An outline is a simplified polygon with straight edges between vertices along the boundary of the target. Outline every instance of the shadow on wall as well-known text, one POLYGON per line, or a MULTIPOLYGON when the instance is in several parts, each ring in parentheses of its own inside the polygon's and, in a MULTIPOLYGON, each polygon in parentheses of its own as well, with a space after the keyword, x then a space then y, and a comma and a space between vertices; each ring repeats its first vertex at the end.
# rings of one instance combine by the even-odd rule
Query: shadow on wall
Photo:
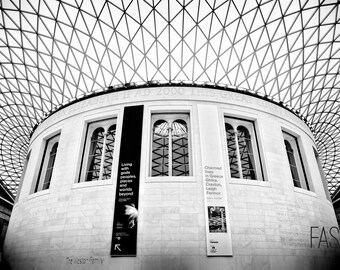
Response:
POLYGON ((339 270, 340 266, 340 249, 335 255, 331 263, 331 267, 330 270, 339 270))
POLYGON ((0 262, 0 269, 3 270, 11 270, 11 268, 7 262, 6 260, 2 259, 0 262))
MULTIPOLYGON (((139 268, 135 265, 134 269, 157 270, 170 270, 183 269, 187 270, 210 269, 218 270, 235 269, 242 269, 263 270, 263 269, 278 270, 272 265, 268 265, 268 261, 264 264, 259 264, 259 260, 254 265, 251 261, 255 258, 241 258, 234 260, 229 260, 224 257, 208 257, 203 260, 198 259, 197 256, 147 256, 143 258, 140 265, 139 268)), ((310 269, 308 268, 302 268, 308 270, 339 270, 340 262, 340 249, 333 258, 329 257, 329 261, 321 268, 317 267, 319 259, 320 259, 325 263, 324 258, 318 258, 314 258, 315 265, 312 264, 310 269)), ((0 270, 12 270, 6 260, 2 260, 0 263, 0 270)), ((293 266, 288 264, 289 265, 280 265, 279 269, 285 269, 281 267, 293 266)), ((112 265, 107 268, 105 267, 99 269, 111 269, 112 265)), ((98 269, 96 268, 80 268, 83 269, 98 269)), ((289 268, 284 270, 290 270, 289 268)))

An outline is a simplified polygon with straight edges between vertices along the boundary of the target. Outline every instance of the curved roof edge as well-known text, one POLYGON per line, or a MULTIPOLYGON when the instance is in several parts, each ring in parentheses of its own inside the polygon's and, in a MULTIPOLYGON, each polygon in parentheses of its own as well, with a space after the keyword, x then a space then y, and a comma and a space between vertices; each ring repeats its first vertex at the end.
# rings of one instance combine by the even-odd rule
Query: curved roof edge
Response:
POLYGON ((34 126, 30 134, 30 139, 37 128, 48 118, 57 112, 65 108, 74 104, 85 100, 93 97, 115 92, 130 90, 142 88, 164 87, 169 86, 193 87, 204 88, 211 88, 243 94, 262 99, 277 105, 285 109, 303 121, 311 131, 315 135, 314 130, 311 125, 307 120, 307 118, 300 114, 300 112, 290 107, 286 104, 281 101, 277 101, 271 97, 267 95, 260 95, 253 92, 247 89, 239 88, 233 86, 211 83, 200 83, 181 81, 177 82, 169 82, 152 81, 145 83, 129 83, 122 85, 109 86, 109 87, 103 89, 99 89, 89 93, 85 94, 79 98, 70 99, 68 103, 62 104, 49 111, 49 113, 45 113, 44 117, 34 126))

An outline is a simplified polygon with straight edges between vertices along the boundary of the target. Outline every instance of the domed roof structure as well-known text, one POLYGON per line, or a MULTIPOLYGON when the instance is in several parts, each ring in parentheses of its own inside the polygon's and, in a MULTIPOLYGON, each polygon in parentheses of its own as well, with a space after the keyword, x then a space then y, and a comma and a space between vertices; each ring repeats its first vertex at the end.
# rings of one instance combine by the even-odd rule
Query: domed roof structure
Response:
POLYGON ((125 85, 140 86, 157 83, 162 84, 176 83, 231 87, 238 91, 245 91, 267 98, 287 107, 306 121, 315 136, 330 192, 333 193, 340 184, 340 36, 340 11, 338 1, 294 0, 288 1, 270 0, 180 0, 176 1, 164 0, 124 0, 120 1, 98 0, 62 0, 58 1, 36 0, 2 0, 0 6, 0 179, 12 193, 16 195, 31 132, 35 126, 55 110, 87 95, 108 90, 114 91, 125 85))

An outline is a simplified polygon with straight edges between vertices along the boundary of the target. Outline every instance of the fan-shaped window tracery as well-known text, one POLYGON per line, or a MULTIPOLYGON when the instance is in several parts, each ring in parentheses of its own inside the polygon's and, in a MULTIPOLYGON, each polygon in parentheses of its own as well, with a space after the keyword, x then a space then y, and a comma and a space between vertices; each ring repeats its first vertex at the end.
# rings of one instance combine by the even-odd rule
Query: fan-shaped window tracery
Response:
POLYGON ((264 180, 263 177, 261 162, 257 144, 257 141, 253 123, 249 121, 225 117, 225 130, 226 134, 228 155, 230 174, 232 178, 248 179, 253 180, 264 180))
POLYGON ((187 122, 186 123, 187 115, 182 119, 178 119, 176 115, 166 115, 163 119, 163 115, 154 115, 152 119, 156 119, 153 125, 152 142, 151 169, 151 176, 190 176, 190 170, 189 147, 188 129, 187 122))
POLYGON ((113 157, 115 145, 116 131, 116 127, 115 120, 105 120, 103 121, 99 121, 88 124, 88 128, 86 138, 84 151, 81 172, 79 182, 86 182, 91 181, 106 180, 111 179, 111 175, 113 163, 113 157))

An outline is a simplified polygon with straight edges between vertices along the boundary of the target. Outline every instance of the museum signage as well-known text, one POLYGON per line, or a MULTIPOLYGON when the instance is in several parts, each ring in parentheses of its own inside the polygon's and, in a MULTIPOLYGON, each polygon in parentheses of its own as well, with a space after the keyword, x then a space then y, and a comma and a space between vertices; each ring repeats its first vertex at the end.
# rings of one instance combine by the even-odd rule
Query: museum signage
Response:
POLYGON ((137 245, 138 203, 140 168, 142 128, 143 116, 143 105, 137 106, 125 107, 124 112, 122 130, 120 151, 119 160, 116 191, 113 228, 111 251, 111 256, 136 256, 137 245))
POLYGON ((221 140, 221 133, 216 106, 206 105, 198 105, 199 121, 199 125, 202 159, 203 180, 204 186, 204 200, 206 226, 207 256, 232 256, 232 250, 230 226, 226 192, 226 182, 225 173, 223 165, 223 160, 221 140))

